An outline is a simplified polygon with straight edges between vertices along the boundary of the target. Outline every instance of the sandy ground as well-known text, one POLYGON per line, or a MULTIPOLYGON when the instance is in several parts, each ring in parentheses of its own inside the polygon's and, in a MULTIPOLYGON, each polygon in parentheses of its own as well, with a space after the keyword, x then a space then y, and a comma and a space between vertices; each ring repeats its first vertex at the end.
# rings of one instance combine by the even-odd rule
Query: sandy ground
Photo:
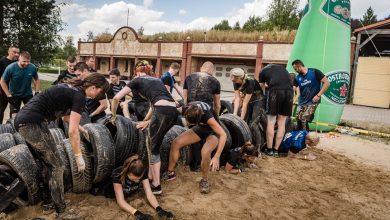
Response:
MULTIPOLYGON (((306 149, 304 153, 312 152, 319 157, 314 161, 307 161, 285 158, 275 158, 263 157, 259 162, 260 167, 237 175, 228 174, 223 171, 211 174, 211 193, 207 195, 200 194, 198 190, 199 173, 190 172, 184 167, 179 168, 178 179, 172 182, 163 182, 163 195, 158 198, 161 206, 174 212, 176 219, 319 219, 389 219, 390 213, 390 184, 389 145, 362 139, 358 137, 342 136, 331 138, 325 136, 317 149, 306 149)), ((80 210, 87 215, 87 219, 134 219, 119 209, 114 200, 94 196, 87 194, 75 194, 69 193, 65 196, 71 200, 71 207, 80 210)), ((20 208, 17 212, 8 215, 0 214, 0 219, 31 219, 38 216, 48 219, 54 219, 54 214, 45 217, 41 213, 40 206, 20 208)), ((132 198, 128 199, 129 203, 143 212, 154 214, 154 210, 149 206, 142 191, 132 198)))

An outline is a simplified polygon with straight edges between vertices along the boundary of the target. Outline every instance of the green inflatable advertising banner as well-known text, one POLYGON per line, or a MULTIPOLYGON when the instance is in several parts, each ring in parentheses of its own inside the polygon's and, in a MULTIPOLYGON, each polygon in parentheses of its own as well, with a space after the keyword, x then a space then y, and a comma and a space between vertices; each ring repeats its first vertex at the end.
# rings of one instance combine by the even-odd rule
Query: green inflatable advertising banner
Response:
MULTIPOLYGON (((307 68, 317 68, 323 72, 330 82, 330 86, 326 93, 322 95, 321 102, 316 111, 313 122, 319 122, 331 124, 338 124, 341 118, 346 100, 348 96, 348 90, 350 82, 350 45, 351 30, 350 25, 351 23, 350 0, 309 0, 306 6, 297 32, 287 66, 288 72, 294 72, 293 68, 290 63, 297 59, 301 59, 307 68)), ((332 128, 310 124, 311 129, 327 131, 332 128)))

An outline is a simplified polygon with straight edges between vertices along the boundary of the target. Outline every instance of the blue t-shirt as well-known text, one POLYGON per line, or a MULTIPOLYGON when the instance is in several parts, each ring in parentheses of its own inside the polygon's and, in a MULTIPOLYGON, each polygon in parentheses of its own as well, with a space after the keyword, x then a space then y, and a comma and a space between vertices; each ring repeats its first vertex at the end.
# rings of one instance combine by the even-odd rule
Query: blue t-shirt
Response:
POLYGON ((172 76, 169 72, 169 71, 165 73, 161 78, 161 80, 164 84, 165 85, 166 85, 170 87, 170 93, 172 93, 174 86, 174 85, 176 82, 174 76, 172 76))
POLYGON ((316 69, 310 68, 309 68, 307 73, 306 75, 298 74, 294 80, 294 86, 299 86, 300 91, 299 104, 300 105, 308 105, 313 103, 312 99, 318 94, 321 88, 321 81, 324 76, 324 74, 320 71, 316 69))
POLYGON ((18 62, 16 62, 11 64, 6 68, 2 77, 9 85, 9 89, 12 96, 19 97, 25 97, 32 96, 32 92, 31 83, 33 78, 38 80, 38 75, 36 66, 32 64, 28 64, 26 68, 23 68, 23 69, 19 67, 18 62))
POLYGON ((279 151, 281 153, 288 153, 289 150, 294 153, 297 153, 302 150, 306 147, 305 140, 306 137, 308 133, 309 132, 305 130, 301 130, 299 131, 294 131, 286 133, 280 146, 279 151))

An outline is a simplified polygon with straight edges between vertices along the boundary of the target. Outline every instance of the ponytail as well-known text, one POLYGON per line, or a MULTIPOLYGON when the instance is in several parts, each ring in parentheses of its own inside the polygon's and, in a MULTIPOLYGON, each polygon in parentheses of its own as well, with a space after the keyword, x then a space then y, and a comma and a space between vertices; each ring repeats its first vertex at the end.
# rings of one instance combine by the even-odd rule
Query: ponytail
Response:
POLYGON ((122 170, 120 174, 120 180, 122 185, 126 184, 125 183, 125 180, 126 178, 130 173, 138 177, 143 175, 145 173, 146 167, 141 159, 138 155, 133 155, 126 159, 123 165, 122 170))

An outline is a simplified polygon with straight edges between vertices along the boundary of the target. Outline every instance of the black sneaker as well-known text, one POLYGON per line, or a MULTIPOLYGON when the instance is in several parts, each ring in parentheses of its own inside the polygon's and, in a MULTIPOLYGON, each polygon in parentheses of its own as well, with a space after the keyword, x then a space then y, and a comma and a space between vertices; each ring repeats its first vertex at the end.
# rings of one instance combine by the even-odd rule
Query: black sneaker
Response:
POLYGON ((155 186, 151 185, 151 189, 153 194, 155 195, 159 195, 162 194, 162 190, 161 185, 155 186))
POLYGON ((278 150, 274 150, 273 152, 273 156, 276 158, 279 158, 278 150))
POLYGON ((265 150, 265 154, 268 156, 273 156, 274 154, 273 149, 266 148, 268 149, 265 150))
POLYGON ((167 181, 171 181, 176 179, 176 174, 173 170, 172 172, 168 171, 168 174, 167 181))
POLYGON ((48 215, 54 212, 55 210, 55 208, 54 203, 51 203, 47 204, 43 204, 42 207, 42 211, 44 215, 48 215))

